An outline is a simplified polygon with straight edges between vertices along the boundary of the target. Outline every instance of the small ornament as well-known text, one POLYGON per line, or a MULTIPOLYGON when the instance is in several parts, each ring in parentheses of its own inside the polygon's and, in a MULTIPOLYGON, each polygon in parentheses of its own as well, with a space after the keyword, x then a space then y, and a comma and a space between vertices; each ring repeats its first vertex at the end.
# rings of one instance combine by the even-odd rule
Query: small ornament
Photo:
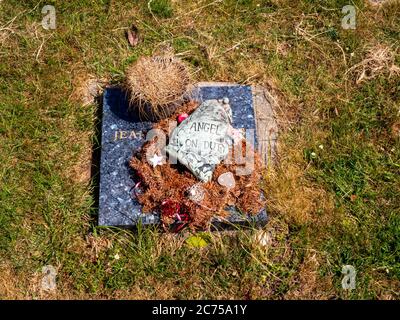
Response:
POLYGON ((224 186, 228 189, 233 189, 235 186, 235 182, 234 175, 231 173, 233 172, 228 172, 221 174, 218 178, 218 180, 217 180, 220 185, 224 186))
POLYGON ((187 191, 188 193, 188 198, 192 201, 197 203, 201 203, 203 200, 205 196, 205 191, 201 184, 199 183, 192 185, 187 191))
POLYGON ((161 214, 166 217, 169 218, 175 218, 177 214, 178 215, 180 210, 180 206, 178 202, 170 200, 164 200, 161 205, 161 214))
POLYGON ((189 117, 189 115, 187 113, 183 113, 179 115, 177 119, 178 123, 179 124, 183 122, 183 121, 189 117))
POLYGON ((137 182, 133 188, 133 192, 135 196, 135 198, 138 198, 139 195, 143 194, 143 189, 141 188, 142 182, 140 181, 138 182, 137 182))
POLYGON ((187 208, 176 201, 169 199, 163 201, 161 205, 161 217, 163 228, 168 231, 177 233, 181 230, 186 226, 187 226, 190 221, 190 217, 187 208))
POLYGON ((151 163, 154 169, 157 165, 161 165, 163 161, 164 158, 161 156, 156 155, 158 154, 154 154, 152 158, 149 159, 149 160, 151 163))

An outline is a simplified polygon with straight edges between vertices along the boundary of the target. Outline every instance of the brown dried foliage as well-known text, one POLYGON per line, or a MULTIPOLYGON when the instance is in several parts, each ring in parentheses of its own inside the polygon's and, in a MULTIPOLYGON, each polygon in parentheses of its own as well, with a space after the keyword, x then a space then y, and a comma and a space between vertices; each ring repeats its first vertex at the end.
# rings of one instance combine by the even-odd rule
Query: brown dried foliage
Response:
MULTIPOLYGON (((180 164, 172 164, 168 162, 154 168, 147 162, 146 154, 162 153, 157 144, 157 137, 146 143, 139 154, 133 156, 130 162, 130 166, 139 176, 144 187, 144 192, 138 195, 138 200, 143 206, 143 212, 160 212, 161 203, 166 200, 174 200, 189 210, 191 220, 189 225, 190 229, 204 228, 208 226, 214 216, 224 217, 228 214, 225 209, 227 205, 234 205, 242 212, 256 214, 260 211, 264 204, 260 197, 260 190, 259 186, 261 175, 261 161, 259 155, 243 141, 241 146, 236 146, 242 148, 241 156, 232 157, 231 161, 224 161, 216 167, 211 181, 201 185, 205 191, 204 199, 199 203, 192 201, 188 198, 187 191, 190 187, 200 182, 190 171, 180 164), (233 172, 235 179, 235 188, 228 189, 217 182, 218 177, 225 172, 233 172), (254 169, 246 173, 245 167, 254 169), (253 162, 254 158, 254 164, 246 163, 247 160, 253 162)), ((176 113, 171 117, 158 123, 154 126, 168 134, 168 120, 173 121, 179 113, 176 113)), ((190 102, 180 108, 179 112, 185 112, 190 113, 199 104, 190 102)))

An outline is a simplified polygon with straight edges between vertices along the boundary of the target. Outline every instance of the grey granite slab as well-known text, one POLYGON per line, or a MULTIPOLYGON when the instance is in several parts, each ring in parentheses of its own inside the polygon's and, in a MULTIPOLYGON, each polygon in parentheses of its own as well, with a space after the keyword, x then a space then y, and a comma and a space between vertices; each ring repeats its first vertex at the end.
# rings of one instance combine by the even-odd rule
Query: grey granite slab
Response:
MULTIPOLYGON (((138 151, 145 141, 146 132, 152 128, 152 123, 140 120, 138 116, 128 111, 128 102, 122 90, 118 88, 107 88, 104 93, 102 120, 100 173, 99 212, 98 225, 105 226, 134 227, 140 220, 143 225, 158 224, 160 220, 158 214, 143 214, 141 208, 134 195, 133 190, 135 183, 133 173, 129 167, 129 161, 135 151, 138 151)), ((212 86, 202 85, 196 88, 193 94, 202 101, 210 99, 218 99, 228 96, 232 110, 232 122, 234 128, 256 129, 256 123, 253 102, 253 95, 251 86, 231 85, 212 86)), ((227 209, 231 213, 227 219, 215 218, 213 224, 217 227, 223 227, 232 224, 265 224, 267 220, 267 212, 263 209, 258 215, 252 216, 238 212, 235 208, 231 207, 227 209)), ((259 139, 255 136, 255 145, 259 139)))

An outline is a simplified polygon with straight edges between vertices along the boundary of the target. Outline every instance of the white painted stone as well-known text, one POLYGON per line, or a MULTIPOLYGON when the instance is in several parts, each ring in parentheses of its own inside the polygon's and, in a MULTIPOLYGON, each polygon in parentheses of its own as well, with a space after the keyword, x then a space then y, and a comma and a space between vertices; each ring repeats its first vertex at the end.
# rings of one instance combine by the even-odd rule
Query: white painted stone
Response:
POLYGON ((235 186, 235 180, 234 176, 232 172, 228 172, 221 174, 218 178, 218 183, 223 186, 224 186, 229 189, 233 189, 235 186))

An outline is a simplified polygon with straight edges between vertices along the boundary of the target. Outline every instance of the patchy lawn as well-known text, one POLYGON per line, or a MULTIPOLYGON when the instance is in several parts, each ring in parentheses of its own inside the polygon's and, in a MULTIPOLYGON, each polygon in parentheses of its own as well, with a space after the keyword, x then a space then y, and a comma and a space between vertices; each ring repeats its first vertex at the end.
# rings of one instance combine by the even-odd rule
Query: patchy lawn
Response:
POLYGON ((323 0, 319 1, 260 0, 182 1, 172 0, 134 1, 110 0, 32 1, 2 0, 0 7, 0 298, 181 298, 287 299, 291 298, 398 299, 400 290, 400 80, 400 2, 388 0, 384 5, 372 6, 366 1, 323 0), (184 239, 189 235, 173 236, 152 229, 135 232, 96 227, 96 177, 91 175, 91 159, 98 149, 98 106, 91 96, 98 86, 121 82, 126 67, 140 56, 163 50, 164 45, 171 45, 177 54, 191 65, 194 78, 199 81, 230 81, 268 86, 278 102, 277 116, 281 129, 278 164, 265 173, 265 188, 271 220, 264 230, 269 240, 265 247, 258 243, 259 230, 211 234, 208 247, 190 248, 184 239), (57 272, 57 291, 49 294, 41 290, 42 266, 53 265, 57 272), (342 290, 342 265, 352 265, 357 271, 356 290, 342 290), (356 29, 342 29, 342 7, 352 3, 357 9, 356 29), (45 5, 54 5, 56 10, 56 30, 43 30, 41 9, 45 5), (133 22, 137 25, 143 38, 137 47, 131 49, 123 33, 133 22))

